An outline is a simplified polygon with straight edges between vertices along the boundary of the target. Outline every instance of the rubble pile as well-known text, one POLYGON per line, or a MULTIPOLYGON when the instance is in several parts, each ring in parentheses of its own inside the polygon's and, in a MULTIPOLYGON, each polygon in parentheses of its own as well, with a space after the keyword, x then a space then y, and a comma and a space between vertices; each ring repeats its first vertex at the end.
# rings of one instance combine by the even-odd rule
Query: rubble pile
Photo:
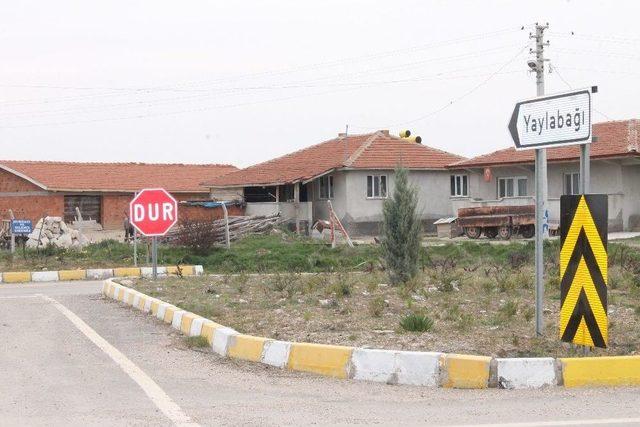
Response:
POLYGON ((25 246, 29 248, 45 247, 49 245, 64 248, 80 248, 90 243, 88 239, 81 232, 70 227, 63 221, 61 217, 52 217, 48 216, 43 219, 40 219, 33 229, 32 233, 28 235, 28 239, 25 246))

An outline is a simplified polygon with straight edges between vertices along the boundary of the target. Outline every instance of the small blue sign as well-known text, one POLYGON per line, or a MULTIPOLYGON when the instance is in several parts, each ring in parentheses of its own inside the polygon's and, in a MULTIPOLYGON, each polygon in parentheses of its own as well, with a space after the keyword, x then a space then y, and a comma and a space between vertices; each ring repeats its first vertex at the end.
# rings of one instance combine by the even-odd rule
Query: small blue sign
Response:
POLYGON ((14 234, 30 234, 33 230, 32 220, 27 220, 15 219, 11 221, 11 232, 14 234))

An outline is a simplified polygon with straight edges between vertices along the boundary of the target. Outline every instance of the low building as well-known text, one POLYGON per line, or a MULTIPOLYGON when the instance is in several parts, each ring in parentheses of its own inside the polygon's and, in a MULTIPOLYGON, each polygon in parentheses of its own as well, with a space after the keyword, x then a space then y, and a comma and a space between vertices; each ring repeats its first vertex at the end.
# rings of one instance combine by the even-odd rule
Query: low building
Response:
POLYGON ((336 138, 299 150, 281 157, 224 175, 204 183, 211 191, 212 198, 234 194, 246 200, 246 214, 267 214, 278 213, 302 229, 309 229, 316 220, 329 218, 330 201, 337 216, 350 234, 359 235, 378 234, 384 200, 392 193, 394 185, 394 169, 400 165, 410 170, 410 179, 419 190, 419 211, 427 229, 434 230, 433 222, 440 217, 450 215, 452 205, 447 190, 449 183, 449 172, 446 165, 462 160, 463 157, 390 135, 385 129, 373 133, 348 136, 341 134, 336 138))
MULTIPOLYGON (((629 230, 640 230, 640 151, 639 146, 640 120, 624 120, 593 124, 593 133, 597 140, 590 145, 591 171, 590 192, 609 195, 609 227, 610 231, 629 230)), ((496 205, 511 205, 534 204, 535 198, 534 175, 534 150, 517 151, 513 148, 508 148, 455 163, 449 166, 451 172, 450 193, 454 216, 460 207, 496 205)), ((547 149, 548 172, 548 199, 549 221, 551 225, 559 223, 560 196, 564 194, 579 194, 579 146, 574 146, 547 149)))
POLYGON ((123 227, 124 216, 128 209, 128 205, 134 193, 143 188, 166 188, 178 201, 208 199, 209 190, 199 184, 204 180, 237 170, 235 166, 215 164, 202 165, 188 164, 101 163, 52 162, 48 161, 0 161, 0 217, 7 219, 11 210, 16 218, 36 220, 45 215, 63 217, 66 222, 71 222, 76 215, 76 207, 80 209, 84 219, 94 219, 105 229, 118 229, 123 227))

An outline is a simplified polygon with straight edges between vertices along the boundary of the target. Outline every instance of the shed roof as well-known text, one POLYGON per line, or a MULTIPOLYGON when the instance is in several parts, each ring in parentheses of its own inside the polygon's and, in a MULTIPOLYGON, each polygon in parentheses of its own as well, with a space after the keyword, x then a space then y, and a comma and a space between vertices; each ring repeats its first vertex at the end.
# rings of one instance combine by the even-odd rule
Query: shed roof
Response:
POLYGON ((0 168, 19 176, 46 190, 54 191, 103 192, 134 192, 143 188, 156 187, 161 187, 171 192, 198 193, 206 193, 207 189, 199 184, 204 180, 215 177, 237 170, 235 166, 223 164, 160 164, 138 163, 94 163, 43 161, 30 161, 0 160, 0 168))

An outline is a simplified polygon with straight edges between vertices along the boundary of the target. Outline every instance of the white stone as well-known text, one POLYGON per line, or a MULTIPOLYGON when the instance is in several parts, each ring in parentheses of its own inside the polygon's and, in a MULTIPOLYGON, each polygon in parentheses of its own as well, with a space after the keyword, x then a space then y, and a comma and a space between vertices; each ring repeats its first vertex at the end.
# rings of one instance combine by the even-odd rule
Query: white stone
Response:
POLYGON ((138 308, 140 299, 142 295, 141 294, 137 292, 134 297, 133 300, 132 306, 135 308, 138 308))
POLYGON ((182 310, 177 310, 179 311, 175 311, 173 316, 172 323, 172 327, 175 329, 180 330, 181 328, 181 323, 182 317, 186 311, 182 310))
POLYGON ((152 298, 147 298, 145 302, 145 304, 143 308, 143 312, 148 313, 151 311, 151 304, 156 300, 152 298))
POLYGON ((113 270, 111 269, 88 269, 86 275, 87 279, 100 280, 108 279, 113 277, 113 270))
MULTIPOLYGON (((141 267, 141 276, 144 278, 152 278, 152 267, 141 267)), ((158 265, 157 270, 158 277, 166 277, 167 275, 167 268, 163 266, 159 266, 158 265)))
POLYGON ((189 336, 199 336, 201 333, 202 328, 203 324, 207 319, 200 317, 193 319, 189 333, 189 336))
POLYGON ((499 387, 509 389, 540 388, 546 386, 557 385, 555 366, 555 362, 553 358, 496 358, 497 366, 497 377, 499 387))
POLYGON ((226 356, 230 345, 238 334, 239 333, 231 328, 225 327, 215 329, 212 345, 213 351, 222 356, 226 356))
POLYGON ((398 384, 416 385, 434 387, 438 386, 440 367, 440 360, 443 354, 435 352, 420 352, 402 351, 397 353, 396 360, 396 364, 397 380, 398 384))
POLYGON ((41 282, 58 281, 59 279, 58 271, 38 271, 36 272, 32 272, 31 276, 31 280, 34 282, 41 282))
POLYGON ((195 265, 194 268, 194 274, 198 276, 203 275, 204 272, 203 267, 202 265, 195 265))
POLYGON ((352 375, 354 379, 380 382, 437 387, 439 378, 439 364, 442 353, 382 350, 376 349, 363 349, 359 348, 354 350, 351 361, 352 365, 352 375))
POLYGON ((277 341, 266 341, 264 345, 262 357, 262 363, 263 363, 280 368, 285 368, 287 365, 291 346, 291 342, 277 341))
POLYGON ((165 314, 166 314, 166 310, 167 308, 172 306, 171 304, 163 302, 164 303, 160 303, 157 311, 156 316, 159 320, 164 320, 165 314))
POLYGON ((389 350, 367 349, 358 348, 354 350, 351 358, 353 379, 380 382, 395 382, 395 360, 396 352, 389 350))

